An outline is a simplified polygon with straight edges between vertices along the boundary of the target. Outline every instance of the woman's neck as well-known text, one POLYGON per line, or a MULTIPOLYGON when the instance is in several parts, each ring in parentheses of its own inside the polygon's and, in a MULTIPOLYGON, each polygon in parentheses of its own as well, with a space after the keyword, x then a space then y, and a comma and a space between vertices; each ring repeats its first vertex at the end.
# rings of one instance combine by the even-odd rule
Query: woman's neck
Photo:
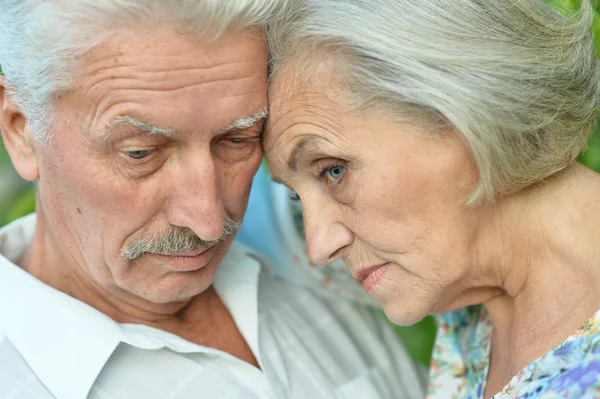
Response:
POLYGON ((517 373, 528 364, 555 347, 584 324, 600 305, 600 192, 600 176, 580 165, 575 165, 535 188, 500 200, 494 210, 493 223, 488 222, 483 242, 478 256, 485 268, 496 276, 501 292, 484 303, 494 322, 491 361, 486 398, 497 392, 517 373))

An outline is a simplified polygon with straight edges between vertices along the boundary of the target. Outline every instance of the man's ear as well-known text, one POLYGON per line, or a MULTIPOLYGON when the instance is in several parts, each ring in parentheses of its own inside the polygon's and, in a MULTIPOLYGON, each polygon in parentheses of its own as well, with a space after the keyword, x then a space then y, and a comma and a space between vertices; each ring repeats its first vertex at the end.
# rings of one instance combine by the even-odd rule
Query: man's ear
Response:
POLYGON ((31 181, 37 180, 39 176, 38 164, 35 152, 35 144, 30 136, 30 132, 29 125, 26 118, 14 103, 8 89, 8 85, 4 76, 0 75, 0 132, 2 135, 5 147, 17 172, 26 180, 31 181))

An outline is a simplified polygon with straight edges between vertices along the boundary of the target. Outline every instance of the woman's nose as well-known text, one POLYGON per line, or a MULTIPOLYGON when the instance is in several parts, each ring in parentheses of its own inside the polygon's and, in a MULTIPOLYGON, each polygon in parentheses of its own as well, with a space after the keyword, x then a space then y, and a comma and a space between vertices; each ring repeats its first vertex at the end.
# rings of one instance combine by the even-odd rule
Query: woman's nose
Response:
POLYGON ((314 264, 327 264, 346 256, 348 248, 353 241, 353 233, 342 223, 321 210, 314 212, 308 212, 304 208, 304 219, 306 236, 307 250, 309 257, 314 264))

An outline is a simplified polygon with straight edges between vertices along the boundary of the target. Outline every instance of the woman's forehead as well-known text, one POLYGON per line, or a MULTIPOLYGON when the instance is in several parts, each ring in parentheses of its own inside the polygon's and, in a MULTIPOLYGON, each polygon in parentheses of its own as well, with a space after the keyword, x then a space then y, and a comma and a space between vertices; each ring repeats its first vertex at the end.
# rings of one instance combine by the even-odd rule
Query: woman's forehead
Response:
POLYGON ((292 142, 301 137, 336 137, 346 131, 343 124, 345 114, 344 107, 338 100, 315 90, 294 92, 284 100, 278 101, 276 105, 271 106, 269 119, 264 134, 264 149, 266 153, 274 150, 279 151, 290 146, 292 142))

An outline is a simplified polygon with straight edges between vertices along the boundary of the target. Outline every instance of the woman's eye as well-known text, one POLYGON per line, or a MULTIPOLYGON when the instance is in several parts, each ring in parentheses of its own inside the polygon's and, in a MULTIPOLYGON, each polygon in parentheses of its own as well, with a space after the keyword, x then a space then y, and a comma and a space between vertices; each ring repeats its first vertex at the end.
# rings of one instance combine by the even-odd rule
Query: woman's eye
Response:
POLYGON ((134 151, 127 151, 127 155, 131 158, 136 160, 140 160, 148 156, 152 151, 153 150, 136 150, 134 151))
POLYGON ((336 166, 329 167, 325 169, 321 172, 321 176, 325 176, 326 175, 330 178, 334 180, 339 180, 342 176, 345 170, 345 167, 340 165, 334 165, 336 166))
POLYGON ((299 196, 296 192, 292 191, 290 191, 289 198, 293 201, 298 202, 300 201, 300 197, 299 196))

